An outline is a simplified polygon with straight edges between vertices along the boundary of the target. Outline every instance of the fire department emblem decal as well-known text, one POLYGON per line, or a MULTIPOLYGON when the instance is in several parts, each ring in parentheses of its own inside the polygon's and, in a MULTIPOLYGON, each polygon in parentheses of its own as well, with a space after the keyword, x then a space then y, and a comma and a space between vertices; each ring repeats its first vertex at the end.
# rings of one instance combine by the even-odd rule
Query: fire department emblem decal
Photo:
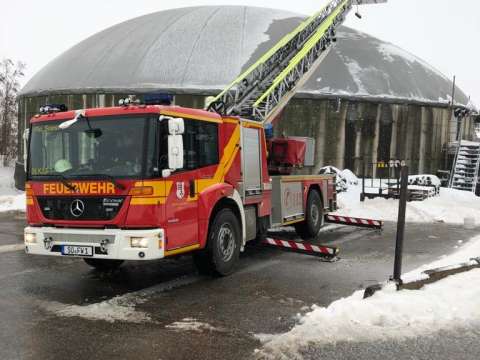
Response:
POLYGON ((178 199, 183 199, 185 195, 185 186, 184 182, 177 182, 176 185, 176 195, 178 199))

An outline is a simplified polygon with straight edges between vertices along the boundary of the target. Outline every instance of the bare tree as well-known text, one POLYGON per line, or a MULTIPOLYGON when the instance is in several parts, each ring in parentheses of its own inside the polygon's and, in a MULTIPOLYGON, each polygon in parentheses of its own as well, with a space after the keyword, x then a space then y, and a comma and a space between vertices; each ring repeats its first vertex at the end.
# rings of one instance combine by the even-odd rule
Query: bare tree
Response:
POLYGON ((3 158, 3 165, 7 166, 12 159, 16 158, 17 152, 17 135, 18 127, 17 116, 18 112, 17 101, 17 96, 20 89, 19 79, 24 75, 25 64, 21 62, 14 63, 11 59, 5 59, 0 62, 0 154, 3 158))

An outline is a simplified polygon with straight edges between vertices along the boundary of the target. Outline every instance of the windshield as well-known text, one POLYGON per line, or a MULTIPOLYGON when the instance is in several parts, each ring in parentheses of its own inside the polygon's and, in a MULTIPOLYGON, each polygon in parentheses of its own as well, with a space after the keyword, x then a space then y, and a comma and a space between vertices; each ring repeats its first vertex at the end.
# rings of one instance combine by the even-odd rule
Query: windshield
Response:
POLYGON ((153 116, 105 117, 83 118, 63 129, 58 126, 65 121, 32 124, 30 144, 29 174, 30 178, 63 175, 67 177, 109 175, 114 177, 135 178, 150 176, 153 168, 153 150, 155 139, 154 123, 153 116))

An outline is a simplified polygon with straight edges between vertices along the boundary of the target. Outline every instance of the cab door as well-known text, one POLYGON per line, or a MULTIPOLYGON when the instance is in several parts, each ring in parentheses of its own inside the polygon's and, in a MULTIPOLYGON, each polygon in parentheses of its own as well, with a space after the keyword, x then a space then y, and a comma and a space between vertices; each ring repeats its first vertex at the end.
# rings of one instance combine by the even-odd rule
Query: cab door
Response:
POLYGON ((191 196, 194 191, 194 186, 189 180, 197 177, 197 170, 191 170, 189 171, 182 171, 171 175, 167 180, 172 182, 172 187, 168 198, 166 210, 167 236, 167 249, 170 250, 181 247, 187 246, 198 243, 198 202, 191 196))
POLYGON ((199 223, 198 202, 199 190, 196 185, 198 179, 213 178, 218 160, 218 124, 204 121, 189 119, 184 119, 185 129, 183 136, 184 156, 184 168, 176 171, 167 179, 172 182, 172 185, 166 209, 167 235, 167 247, 169 250, 199 243, 198 232, 199 223))

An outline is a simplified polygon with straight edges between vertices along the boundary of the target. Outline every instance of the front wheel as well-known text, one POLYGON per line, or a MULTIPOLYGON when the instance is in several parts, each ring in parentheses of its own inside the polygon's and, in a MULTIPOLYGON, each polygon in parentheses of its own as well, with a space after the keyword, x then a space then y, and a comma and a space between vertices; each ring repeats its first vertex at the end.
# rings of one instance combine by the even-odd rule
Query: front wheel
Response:
POLYGON ((231 274, 234 270, 238 262, 241 244, 241 232, 238 220, 232 210, 226 208, 219 211, 216 215, 209 229, 206 249, 194 253, 194 261, 200 273, 205 274, 221 276, 225 276, 231 274))
POLYGON ((301 238, 307 240, 312 239, 317 237, 319 233, 324 221, 323 206, 322 201, 320 195, 317 190, 312 190, 309 194, 307 199, 306 212, 305 220, 295 225, 296 232, 301 238))
POLYGON ((88 258, 84 258, 85 263, 99 271, 107 271, 114 270, 121 266, 124 261, 122 260, 102 259, 88 258))

